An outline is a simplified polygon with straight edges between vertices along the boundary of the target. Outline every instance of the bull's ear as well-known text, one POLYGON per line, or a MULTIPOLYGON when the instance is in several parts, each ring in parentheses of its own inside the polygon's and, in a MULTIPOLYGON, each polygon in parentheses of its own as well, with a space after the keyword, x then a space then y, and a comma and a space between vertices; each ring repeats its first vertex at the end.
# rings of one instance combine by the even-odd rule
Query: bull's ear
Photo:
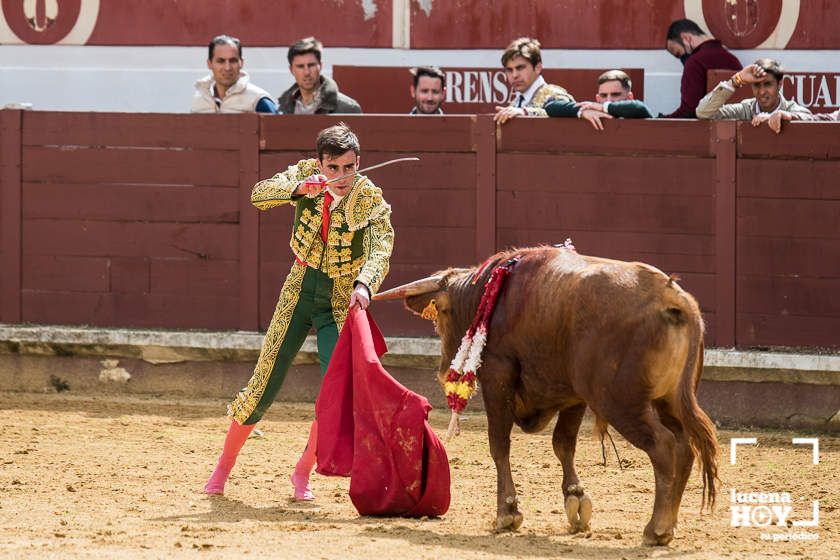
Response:
POLYGON ((410 296, 405 299, 405 307, 410 311, 417 315, 429 320, 436 320, 439 313, 448 306, 448 297, 445 291, 441 290, 438 291, 410 296))

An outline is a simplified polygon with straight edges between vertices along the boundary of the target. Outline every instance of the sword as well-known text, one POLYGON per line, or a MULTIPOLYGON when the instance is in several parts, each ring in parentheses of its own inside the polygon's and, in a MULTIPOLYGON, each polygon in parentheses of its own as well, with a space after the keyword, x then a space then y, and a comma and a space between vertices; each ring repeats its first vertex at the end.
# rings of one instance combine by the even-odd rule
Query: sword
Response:
MULTIPOLYGON (((364 168, 348 174, 326 181, 325 184, 328 184, 348 178, 367 171, 390 165, 395 163, 407 161, 419 161, 419 157, 406 157, 389 160, 372 166, 364 168)), ((270 199, 263 199, 258 202, 286 201, 289 199, 272 198, 270 199)), ((313 198, 317 195, 305 195, 310 198, 313 198)))
POLYGON ((419 161, 419 157, 404 157, 390 160, 374 165, 329 180, 324 183, 329 184, 340 181, 347 178, 372 170, 383 167, 400 162, 411 161, 419 161))

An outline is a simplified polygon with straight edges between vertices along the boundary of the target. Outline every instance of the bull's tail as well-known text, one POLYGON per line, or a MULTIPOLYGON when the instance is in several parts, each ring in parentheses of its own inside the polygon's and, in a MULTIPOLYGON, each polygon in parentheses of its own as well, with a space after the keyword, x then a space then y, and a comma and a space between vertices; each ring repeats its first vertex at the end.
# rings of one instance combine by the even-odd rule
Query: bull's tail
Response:
POLYGON ((710 509, 714 507, 718 477, 718 462, 719 448, 715 426, 697 402, 696 393, 703 367, 703 353, 704 349, 702 319, 698 313, 686 316, 690 337, 689 350, 682 374, 679 387, 678 406, 683 427, 688 436, 690 446, 694 455, 700 463, 704 487, 701 512, 708 503, 710 509))

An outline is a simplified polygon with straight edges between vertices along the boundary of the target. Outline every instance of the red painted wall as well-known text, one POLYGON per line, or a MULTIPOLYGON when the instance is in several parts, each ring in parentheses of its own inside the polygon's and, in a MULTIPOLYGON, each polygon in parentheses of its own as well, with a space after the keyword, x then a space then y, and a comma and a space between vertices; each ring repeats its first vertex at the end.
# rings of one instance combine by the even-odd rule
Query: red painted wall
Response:
POLYGON ((647 2, 643 9, 634 9, 625 2, 618 0, 591 2, 583 0, 526 0, 488 3, 434 2, 428 15, 416 4, 412 4, 412 46, 416 48, 493 48, 502 49, 514 38, 521 36, 533 36, 539 38, 544 48, 640 49, 664 48, 664 36, 670 22, 684 16, 679 2, 659 0, 647 2))
MULTIPOLYGON (((834 180, 840 170, 838 124, 792 123, 780 136, 747 123, 613 120, 602 133, 575 119, 517 119, 497 129, 489 116, 416 117, 342 116, 361 136, 364 165, 406 155, 418 155, 421 161, 371 172, 394 209, 396 244, 386 288, 450 267, 477 264, 496 249, 573 239, 580 252, 651 263, 682 278, 682 284, 698 297, 708 324, 707 341, 715 345, 840 346, 840 312, 835 295, 840 289, 840 193, 834 180)), ((259 213, 249 204, 250 186, 312 152, 315 132, 340 120, 333 116, 177 115, 39 112, 2 110, 0 114, 0 216, 0 260, 0 321, 170 328, 253 329, 266 326, 292 258, 288 243, 292 215, 289 207, 259 213)), ((398 303, 382 303, 374 311, 389 335, 432 335, 431 325, 406 313, 398 303)))
POLYGON ((312 0, 308 2, 246 2, 227 0, 202 0, 198 2, 174 2, 170 0, 146 0, 142 2, 112 2, 100 0, 98 13, 90 0, 59 0, 56 24, 37 32, 27 20, 21 0, 1 0, 8 27, 24 42, 35 44, 51 44, 61 40, 85 17, 95 18, 95 25, 86 43, 92 45, 130 45, 151 46, 164 45, 197 46, 206 45, 212 37, 224 33, 239 37, 246 46, 287 46, 297 39, 315 34, 328 46, 359 47, 390 47, 392 42, 391 2, 375 2, 376 10, 372 17, 366 16, 361 0, 349 0, 339 3, 329 0, 312 0))
MULTIPOLYGON (((732 2, 720 0, 651 0, 637 4, 616 0, 593 2, 586 0, 508 0, 489 3, 475 0, 458 2, 410 2, 410 47, 424 49, 500 49, 518 35, 538 36, 545 48, 601 49, 662 49, 669 22, 687 16, 705 20, 709 30, 731 48, 755 48, 778 30, 790 29, 788 41, 777 48, 804 49, 840 49, 840 4, 828 0, 739 0, 732 2), (789 14, 782 7, 793 6, 789 14)), ((91 27, 87 37, 74 41, 94 45, 205 45, 212 36, 222 33, 237 35, 249 46, 284 46, 303 36, 316 35, 329 46, 391 48, 393 39, 393 1, 315 0, 308 2, 242 2, 230 0, 205 0, 201 2, 174 2, 170 0, 147 0, 143 2, 113 2, 86 0, 57 0, 58 12, 48 21, 43 0, 35 3, 34 13, 25 13, 22 0, 0 0, 7 27, 25 43, 48 44, 59 42, 88 20, 91 27)))
POLYGON ((827 0, 738 0, 731 2, 720 0, 649 0, 643 3, 630 3, 619 0, 592 2, 584 0, 518 0, 492 3, 434 2, 428 14, 418 3, 412 3, 412 47, 441 49, 474 48, 503 48, 511 39, 521 36, 538 37, 544 48, 594 49, 663 49, 668 25, 674 20, 686 17, 705 20, 704 29, 720 39, 730 48, 756 48, 776 32, 791 28, 790 40, 773 48, 804 49, 837 49, 840 45, 840 4, 827 0), (800 9, 786 12, 782 5, 800 5, 800 9))

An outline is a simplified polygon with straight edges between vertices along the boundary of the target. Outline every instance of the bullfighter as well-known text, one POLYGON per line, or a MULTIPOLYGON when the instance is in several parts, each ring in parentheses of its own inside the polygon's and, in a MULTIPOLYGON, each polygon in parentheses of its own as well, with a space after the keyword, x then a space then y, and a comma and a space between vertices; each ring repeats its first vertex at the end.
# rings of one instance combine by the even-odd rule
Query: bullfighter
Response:
MULTIPOLYGON (((219 461, 204 490, 208 494, 223 494, 226 480, 247 437, 275 399, 289 367, 311 328, 315 327, 321 371, 325 373, 339 334, 351 307, 367 308, 387 273, 395 234, 390 221, 391 210, 380 190, 366 177, 357 173, 360 159, 360 145, 357 137, 349 127, 342 123, 320 131, 316 141, 317 159, 304 159, 268 179, 258 182, 252 190, 251 201, 258 209, 264 210, 289 203, 296 207, 291 246, 295 260, 283 286, 252 377, 245 388, 238 393, 228 407, 228 414, 232 419, 219 461)), ((314 500, 308 478, 316 461, 317 423, 316 419, 312 424, 307 445, 291 477, 295 500, 314 500)))

